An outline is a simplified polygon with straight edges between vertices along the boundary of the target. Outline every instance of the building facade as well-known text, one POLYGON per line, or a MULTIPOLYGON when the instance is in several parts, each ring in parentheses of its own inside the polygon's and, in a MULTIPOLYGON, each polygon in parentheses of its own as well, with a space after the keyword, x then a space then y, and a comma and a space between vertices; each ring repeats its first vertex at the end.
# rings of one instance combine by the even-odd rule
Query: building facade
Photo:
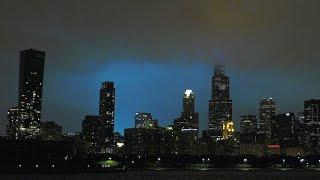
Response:
POLYGON ((221 65, 216 65, 214 69, 214 75, 212 78, 212 97, 210 101, 209 102, 209 134, 212 140, 216 141, 223 138, 222 137, 223 127, 224 122, 228 119, 232 119, 232 101, 230 98, 230 91, 229 93, 230 87, 230 82, 229 77, 225 75, 225 67, 221 65))
POLYGON ((255 134, 257 131, 257 117, 254 115, 244 115, 240 117, 240 130, 242 134, 255 134))
POLYGON ((264 133, 268 135, 270 138, 271 134, 271 121, 274 116, 275 116, 276 112, 276 107, 275 103, 272 98, 263 98, 260 103, 259 116, 259 129, 260 133, 264 133))
POLYGON ((91 115, 87 115, 83 121, 82 122, 82 137, 84 141, 88 143, 88 152, 93 154, 100 153, 101 151, 103 139, 102 132, 102 125, 100 119, 99 121, 99 116, 91 115))
POLYGON ((311 100, 306 100, 304 103, 304 116, 305 134, 307 146, 311 153, 316 154, 320 154, 320 99, 309 99, 311 100))
POLYGON ((41 122, 40 131, 41 136, 43 140, 48 141, 58 141, 62 140, 62 126, 59 125, 54 122, 41 122))
MULTIPOLYGON (((41 118, 42 100, 43 80, 44 74, 45 56, 45 52, 33 49, 29 49, 20 52, 20 59, 19 82, 19 86, 18 109, 18 115, 15 120, 9 119, 9 125, 8 136, 14 139, 36 139, 40 137, 40 124, 41 118)), ((14 113, 9 110, 10 118, 12 118, 11 114, 14 113)))
POLYGON ((158 121, 153 119, 151 113, 143 112, 137 112, 135 116, 135 127, 138 128, 156 128, 158 125, 158 121))
POLYGON ((195 96, 192 90, 186 90, 183 97, 183 112, 182 112, 180 117, 174 120, 174 124, 173 126, 175 139, 175 143, 176 154, 195 154, 197 153, 198 131, 199 115, 195 110, 195 96))
POLYGON ((19 120, 19 108, 17 107, 12 107, 14 108, 10 108, 7 113, 7 118, 8 122, 7 127, 7 136, 11 139, 16 139, 16 141, 19 137, 19 130, 21 126, 21 122, 19 120))
POLYGON ((284 114, 280 114, 273 117, 271 121, 271 143, 274 145, 280 145, 280 149, 284 149, 288 147, 292 147, 295 145, 294 142, 294 130, 295 124, 294 126, 295 120, 295 114, 293 113, 286 113, 284 114))
POLYGON ((114 83, 112 82, 103 82, 100 91, 99 115, 99 120, 100 118, 102 128, 102 132, 101 135, 102 135, 104 139, 104 143, 103 150, 105 153, 112 153, 115 147, 115 145, 113 139, 114 127, 115 107, 115 90, 114 83))

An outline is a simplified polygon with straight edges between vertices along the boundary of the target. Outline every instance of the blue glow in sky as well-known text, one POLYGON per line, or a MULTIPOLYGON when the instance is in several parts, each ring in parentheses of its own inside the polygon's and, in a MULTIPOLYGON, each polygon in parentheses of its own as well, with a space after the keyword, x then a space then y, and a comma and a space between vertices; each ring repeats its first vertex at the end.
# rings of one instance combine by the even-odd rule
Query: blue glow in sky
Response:
MULTIPOLYGON (((81 128, 81 122, 86 114, 98 115, 99 91, 102 81, 114 81, 116 89, 116 107, 115 130, 123 133, 124 128, 134 127, 134 116, 135 112, 151 112, 154 118, 158 119, 161 125, 167 125, 172 123, 175 117, 179 117, 182 107, 182 100, 184 89, 191 89, 195 92, 196 98, 196 109, 200 114, 200 129, 207 129, 208 100, 211 98, 211 78, 214 68, 210 65, 202 63, 197 63, 184 65, 176 63, 149 63, 145 61, 125 61, 108 61, 98 65, 88 63, 85 72, 76 72, 70 73, 62 72, 58 73, 54 76, 50 75, 50 71, 45 85, 44 112, 44 121, 55 121, 64 126, 66 131, 79 131, 81 128), (58 119, 50 119, 50 117, 55 117, 58 119)), ((287 78, 292 78, 290 73, 286 76, 276 70, 254 71, 243 71, 236 68, 230 68, 226 67, 226 73, 231 77, 231 96, 233 100, 233 118, 237 126, 240 115, 249 114, 258 114, 258 107, 259 99, 263 97, 273 97, 277 104, 278 112, 285 111, 301 111, 303 107, 304 94, 312 94, 316 95, 317 93, 312 87, 312 80, 309 82, 302 78, 291 81, 287 78), (308 91, 299 84, 304 83, 306 87, 310 86, 308 91), (267 77, 265 73, 269 73, 267 77)))

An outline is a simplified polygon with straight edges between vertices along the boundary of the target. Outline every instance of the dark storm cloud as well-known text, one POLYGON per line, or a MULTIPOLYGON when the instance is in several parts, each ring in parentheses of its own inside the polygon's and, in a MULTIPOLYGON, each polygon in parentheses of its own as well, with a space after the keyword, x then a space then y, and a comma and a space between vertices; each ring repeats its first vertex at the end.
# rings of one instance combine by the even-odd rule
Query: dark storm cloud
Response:
POLYGON ((302 1, 296 0, 241 1, 237 0, 223 1, 212 0, 192 1, 188 0, 180 1, 151 1, 147 0, 137 1, 81 1, 77 0, 57 1, 30 0, 26 1, 4 0, 1 4, 0 18, 1 28, 0 32, 1 41, 0 48, 7 53, 12 53, 24 47, 38 47, 49 51, 49 56, 60 64, 74 66, 74 62, 84 62, 93 57, 101 61, 109 57, 134 57, 134 59, 147 59, 158 62, 169 61, 176 59, 183 61, 204 61, 223 60, 232 65, 234 64, 246 67, 252 67, 265 65, 298 66, 309 64, 313 65, 318 64, 319 52, 318 54, 320 35, 319 13, 320 2, 315 0, 302 1))
POLYGON ((93 0, 89 1, 73 0, 0 0, 0 69, 1 73, 0 80, 3 95, 0 105, 1 113, 16 103, 18 75, 18 51, 30 47, 42 49, 47 51, 46 73, 46 80, 51 82, 60 75, 91 73, 99 66, 109 62, 125 60, 153 63, 167 63, 188 64, 198 63, 211 64, 215 61, 223 61, 227 66, 240 71, 249 69, 257 71, 272 68, 277 71, 286 71, 290 76, 296 72, 303 73, 305 77, 320 75, 316 72, 312 74, 308 73, 309 69, 316 69, 319 64, 320 20, 320 1, 316 0, 217 0, 163 0, 159 1, 143 0, 93 0))

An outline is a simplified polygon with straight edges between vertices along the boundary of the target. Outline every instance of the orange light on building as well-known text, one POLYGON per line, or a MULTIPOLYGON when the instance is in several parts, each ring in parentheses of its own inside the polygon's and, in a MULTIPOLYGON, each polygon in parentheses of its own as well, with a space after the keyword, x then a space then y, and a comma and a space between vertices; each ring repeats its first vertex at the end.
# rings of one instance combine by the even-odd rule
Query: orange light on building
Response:
POLYGON ((228 120, 224 122, 223 125, 223 138, 225 139, 229 139, 229 138, 234 136, 234 131, 235 133, 233 121, 232 120, 228 120))

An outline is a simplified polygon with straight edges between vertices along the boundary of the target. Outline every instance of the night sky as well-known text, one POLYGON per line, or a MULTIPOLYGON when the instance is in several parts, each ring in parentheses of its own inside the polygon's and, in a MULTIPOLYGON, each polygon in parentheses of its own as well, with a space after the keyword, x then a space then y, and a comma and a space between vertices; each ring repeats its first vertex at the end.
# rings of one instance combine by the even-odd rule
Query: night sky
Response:
POLYGON ((123 129, 134 125, 134 113, 138 111, 150 112, 164 125, 172 123, 173 119, 179 116, 182 109, 182 98, 184 89, 193 89, 196 95, 196 109, 200 114, 200 129, 207 128, 208 101, 211 95, 211 79, 214 63, 222 63, 226 65, 226 71, 231 79, 231 96, 233 100, 233 118, 237 124, 241 114, 258 114, 258 104, 261 97, 273 97, 276 102, 278 113, 289 111, 296 112, 303 110, 303 100, 310 98, 318 98, 320 94, 320 10, 320 0, 253 0, 249 1, 233 0, 191 0, 163 0, 159 1, 141 0, 99 0, 84 1, 78 0, 19 0, 0 0, 0 77, 1 89, 0 110, 1 134, 3 135, 5 131, 7 109, 17 104, 18 90, 19 50, 34 48, 46 51, 46 62, 43 105, 43 121, 55 121, 63 126, 66 132, 80 131, 81 122, 86 114, 98 114, 99 90, 102 81, 114 81, 116 89, 116 114, 115 125, 116 131, 123 132, 123 129))

